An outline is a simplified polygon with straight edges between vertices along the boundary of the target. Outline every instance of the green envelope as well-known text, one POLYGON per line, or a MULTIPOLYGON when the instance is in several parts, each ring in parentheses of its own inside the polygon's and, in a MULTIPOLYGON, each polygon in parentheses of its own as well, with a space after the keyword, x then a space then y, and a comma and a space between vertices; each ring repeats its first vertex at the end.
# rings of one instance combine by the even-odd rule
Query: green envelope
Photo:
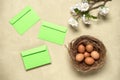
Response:
POLYGON ((42 24, 40 28, 40 31, 38 37, 41 39, 45 40, 56 43, 61 45, 65 42, 64 41, 67 30, 67 28, 62 26, 55 25, 55 24, 44 21, 43 23, 42 21, 42 24))
POLYGON ((13 25, 13 26, 20 35, 22 35, 30 28, 36 23, 40 20, 40 18, 37 14, 31 7, 27 6, 27 7, 23 9, 23 10, 10 20, 10 24, 13 25))
POLYGON ((27 70, 35 68, 41 66, 51 63, 51 59, 49 54, 47 46, 43 45, 42 46, 28 50, 22 52, 22 57, 25 68, 27 70))

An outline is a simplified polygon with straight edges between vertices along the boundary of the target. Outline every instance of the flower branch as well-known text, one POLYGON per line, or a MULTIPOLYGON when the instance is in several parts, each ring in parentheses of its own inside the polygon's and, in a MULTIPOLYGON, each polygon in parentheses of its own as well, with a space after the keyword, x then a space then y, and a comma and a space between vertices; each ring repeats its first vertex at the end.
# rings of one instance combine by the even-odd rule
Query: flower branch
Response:
POLYGON ((110 0, 82 0, 82 2, 80 3, 75 4, 75 5, 70 8, 71 12, 71 13, 74 17, 75 18, 70 18, 68 22, 70 26, 74 27, 78 27, 79 23, 78 25, 78 19, 81 18, 84 24, 90 24, 91 17, 93 19, 97 19, 97 16, 91 15, 90 12, 91 11, 95 9, 98 9, 99 8, 98 14, 100 14, 102 16, 106 16, 109 12, 109 8, 105 6, 108 1, 112 1, 110 0), (103 3, 96 6, 93 6, 99 3, 103 3))

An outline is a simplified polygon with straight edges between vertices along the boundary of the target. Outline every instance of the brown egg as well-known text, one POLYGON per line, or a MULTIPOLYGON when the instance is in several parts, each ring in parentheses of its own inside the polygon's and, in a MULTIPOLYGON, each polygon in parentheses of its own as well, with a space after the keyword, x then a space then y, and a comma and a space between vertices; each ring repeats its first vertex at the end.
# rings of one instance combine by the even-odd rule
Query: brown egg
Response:
POLYGON ((86 59, 85 57, 85 63, 89 65, 90 65, 94 64, 95 60, 91 57, 87 57, 86 59))
POLYGON ((86 47, 86 49, 88 52, 92 52, 93 50, 93 45, 92 44, 88 44, 86 47))
POLYGON ((76 61, 80 62, 83 61, 84 57, 85 56, 81 53, 80 53, 76 55, 76 61))
POLYGON ((81 44, 81 45, 78 46, 78 51, 81 53, 85 52, 85 46, 81 44))
POLYGON ((92 51, 94 52, 91 52, 91 57, 93 57, 95 59, 99 59, 100 58, 100 54, 96 51, 92 51))
POLYGON ((90 53, 86 52, 84 54, 85 57, 89 57, 90 55, 90 53))

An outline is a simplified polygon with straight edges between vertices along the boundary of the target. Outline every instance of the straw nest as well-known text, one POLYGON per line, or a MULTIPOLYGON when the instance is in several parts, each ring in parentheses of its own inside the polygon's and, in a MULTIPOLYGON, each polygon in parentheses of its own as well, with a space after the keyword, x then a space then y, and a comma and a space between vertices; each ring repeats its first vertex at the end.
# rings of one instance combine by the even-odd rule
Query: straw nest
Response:
POLYGON ((74 40, 70 42, 68 49, 70 57, 72 61, 72 63, 74 67, 77 71, 85 72, 89 72, 97 70, 103 67, 105 62, 106 56, 106 49, 103 43, 99 40, 94 37, 88 35, 84 35, 82 36, 81 36, 74 40), (78 54, 78 46, 81 44, 86 45, 90 43, 92 43, 95 51, 99 52, 100 53, 100 57, 99 60, 96 60, 93 65, 87 65, 84 61, 80 62, 77 62, 75 57, 76 57, 77 52, 78 54))

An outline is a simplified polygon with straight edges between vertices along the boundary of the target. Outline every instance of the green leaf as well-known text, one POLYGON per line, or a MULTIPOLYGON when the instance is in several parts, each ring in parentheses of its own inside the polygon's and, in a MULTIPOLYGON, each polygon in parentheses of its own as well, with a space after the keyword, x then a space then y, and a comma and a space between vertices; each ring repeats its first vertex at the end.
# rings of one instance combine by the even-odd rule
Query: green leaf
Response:
POLYGON ((97 19, 97 17, 92 15, 91 14, 91 18, 96 19, 97 19))
POLYGON ((76 9, 73 10, 78 14, 80 14, 82 12, 76 8, 76 9))
POLYGON ((84 13, 88 19, 89 18, 97 19, 97 17, 90 14, 91 13, 85 12, 87 13, 84 13))

